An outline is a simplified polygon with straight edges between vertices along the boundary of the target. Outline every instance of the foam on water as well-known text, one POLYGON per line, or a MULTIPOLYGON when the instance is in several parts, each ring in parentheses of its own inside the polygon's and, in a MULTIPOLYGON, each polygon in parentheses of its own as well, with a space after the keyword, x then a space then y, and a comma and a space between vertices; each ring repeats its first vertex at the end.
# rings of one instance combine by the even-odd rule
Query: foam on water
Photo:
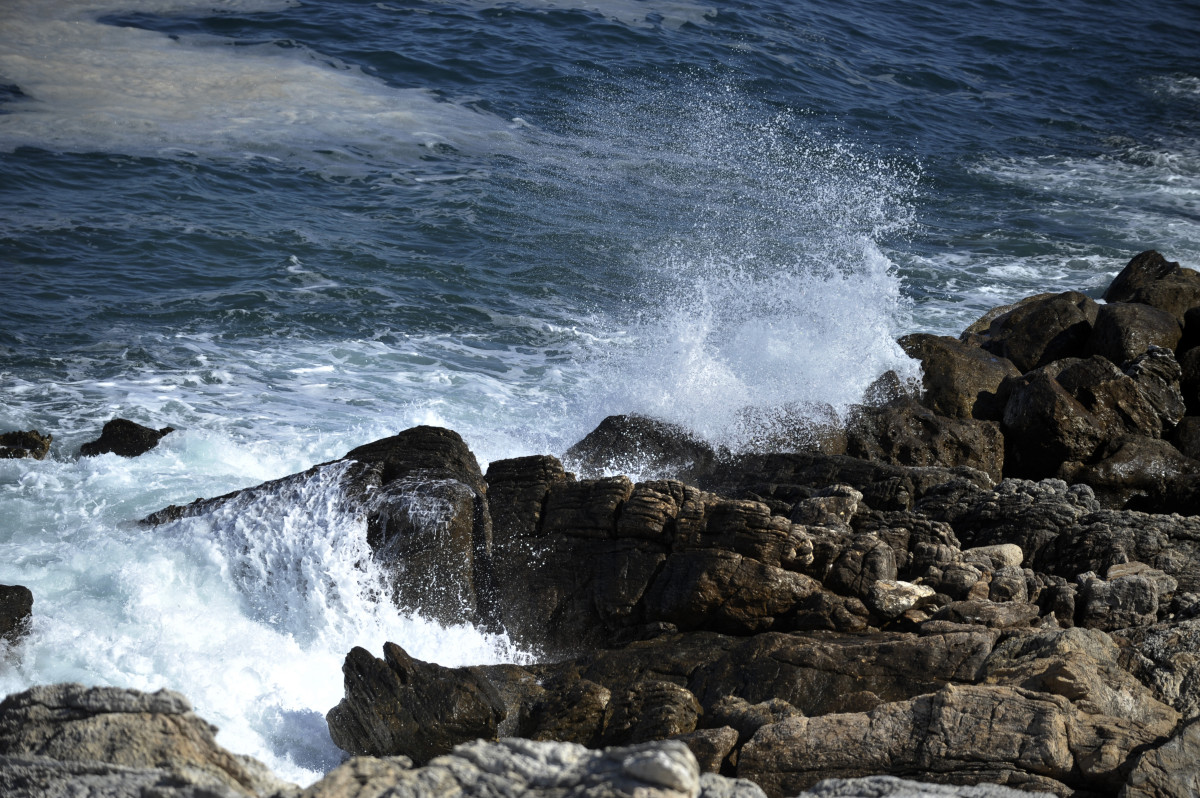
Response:
MULTIPOLYGON (((717 9, 711 5, 683 0, 521 0, 520 7, 542 10, 566 10, 591 12, 632 27, 644 28, 659 25, 668 28, 677 28, 686 23, 701 25, 709 23, 717 13, 717 9)), ((470 0, 473 4, 490 8, 499 5, 493 0, 470 0)), ((442 2, 461 2, 461 0, 442 0, 442 2)))
POLYGON ((214 11, 262 12, 289 5, 269 0, 226 0, 222 3, 158 0, 95 3, 90 0, 13 0, 0 4, 0 80, 17 86, 24 96, 5 105, 0 117, 0 151, 25 146, 76 152, 112 152, 143 156, 267 157, 330 169, 356 171, 412 161, 436 147, 489 153, 512 146, 512 129, 507 121, 443 100, 424 90, 393 88, 358 69, 296 46, 284 48, 269 43, 233 47, 230 40, 198 36, 175 36, 98 22, 105 13, 142 12, 157 14, 210 13, 214 11))
POLYGON ((464 627, 444 628, 418 617, 398 614, 390 604, 387 581, 370 558, 363 521, 345 509, 337 485, 342 466, 332 466, 265 491, 252 491, 212 514, 148 529, 130 523, 185 486, 203 493, 224 483, 225 455, 238 454, 230 445, 209 461, 193 455, 204 448, 168 438, 154 452, 132 461, 109 455, 76 461, 0 462, 0 542, 10 554, 0 566, 0 583, 22 583, 33 589, 36 604, 32 633, 0 662, 0 694, 37 684, 66 681, 127 686, 150 691, 165 686, 187 694, 201 715, 222 728, 217 740, 232 750, 259 757, 285 778, 309 783, 342 758, 325 731, 324 713, 342 697, 341 664, 349 648, 359 644, 378 654, 386 640, 398 642, 418 658, 454 665, 521 660, 505 639, 464 627))

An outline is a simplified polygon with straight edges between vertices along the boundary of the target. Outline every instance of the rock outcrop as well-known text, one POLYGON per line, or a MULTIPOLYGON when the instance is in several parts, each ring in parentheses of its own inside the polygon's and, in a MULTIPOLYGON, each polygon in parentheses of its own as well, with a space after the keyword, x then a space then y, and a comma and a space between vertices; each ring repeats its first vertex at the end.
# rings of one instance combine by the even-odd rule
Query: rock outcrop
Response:
POLYGON ((80 455, 89 457, 109 453, 113 453, 123 457, 136 457, 156 447, 161 438, 175 430, 170 427, 154 429, 123 418, 116 418, 106 423, 98 439, 83 444, 80 449, 80 455))
POLYGON ((7 432, 0 434, 0 459, 11 459, 30 458, 40 460, 44 459, 48 453, 52 439, 52 435, 43 435, 36 430, 7 432))
POLYGON ((0 640, 14 643, 25 633, 32 618, 33 594, 27 587, 20 585, 0 585, 0 640))

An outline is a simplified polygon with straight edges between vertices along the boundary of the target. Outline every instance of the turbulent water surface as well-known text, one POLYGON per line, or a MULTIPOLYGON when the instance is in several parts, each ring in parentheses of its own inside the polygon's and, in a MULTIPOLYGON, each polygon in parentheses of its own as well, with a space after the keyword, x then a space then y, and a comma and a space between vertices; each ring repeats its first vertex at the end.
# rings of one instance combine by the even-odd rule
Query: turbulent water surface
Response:
POLYGON ((1096 296, 1130 256, 1148 247, 1200 267, 1200 4, 1192 0, 1039 3, 1016 0, 881 3, 666 0, 354 0, 5 0, 0 6, 0 431, 36 428, 56 438, 47 461, 0 461, 0 583, 27 584, 36 596, 33 633, 0 659, 0 694, 53 680, 182 690, 222 731, 219 741, 305 783, 338 761, 321 715, 341 697, 340 661, 351 646, 397 641, 417 656, 451 665, 521 659, 504 638, 396 614, 366 556, 363 524, 341 510, 331 471, 230 512, 147 531, 133 522, 156 508, 277 478, 420 422, 459 430, 482 461, 565 449, 609 413, 639 411, 686 424, 720 445, 752 449, 782 420, 815 404, 844 408, 883 370, 915 373, 893 338, 909 330, 955 333, 989 307, 1036 291, 1078 289, 1096 296), (177 429, 153 452, 135 460, 75 455, 114 415, 177 429))

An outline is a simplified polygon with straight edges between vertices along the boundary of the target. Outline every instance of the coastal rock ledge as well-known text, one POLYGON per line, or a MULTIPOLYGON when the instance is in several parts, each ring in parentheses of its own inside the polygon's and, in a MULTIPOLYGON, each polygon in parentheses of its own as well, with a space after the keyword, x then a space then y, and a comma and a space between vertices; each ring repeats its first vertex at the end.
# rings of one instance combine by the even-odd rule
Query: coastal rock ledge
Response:
POLYGON ((334 462, 233 494, 165 508, 142 520, 148 526, 185 523, 191 517, 287 503, 299 490, 331 488, 347 517, 359 519, 374 558, 392 577, 396 608, 507 633, 536 663, 450 668, 412 658, 399 641, 346 653, 342 699, 327 715, 330 735, 349 760, 308 789, 277 784, 260 766, 219 750, 181 696, 58 686, 9 697, 0 706, 0 793, 68 795, 77 783, 99 795, 507 796, 950 796, 997 798, 1038 793, 1069 798, 1181 798, 1200 795, 1200 370, 1200 275, 1149 251, 1131 260, 1100 302, 1075 292, 1035 296, 989 313, 957 338, 909 335, 899 343, 924 366, 920 387, 886 374, 840 428, 825 416, 797 419, 786 451, 737 455, 715 450, 683 429, 642 417, 612 417, 560 459, 542 455, 491 462, 485 473, 463 439, 451 430, 420 426, 356 448, 334 462))

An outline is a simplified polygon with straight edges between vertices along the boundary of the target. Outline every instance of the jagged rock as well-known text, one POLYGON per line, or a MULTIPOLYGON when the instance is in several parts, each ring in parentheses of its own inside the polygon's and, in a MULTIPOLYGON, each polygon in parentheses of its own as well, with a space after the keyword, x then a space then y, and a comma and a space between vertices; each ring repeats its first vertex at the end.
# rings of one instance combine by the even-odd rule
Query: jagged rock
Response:
POLYGON ((11 459, 30 458, 40 460, 44 459, 48 452, 52 439, 52 435, 43 435, 36 430, 16 431, 0 434, 0 459, 11 459))
POLYGON ((525 795, 534 798, 567 798, 574 795, 595 798, 762 798, 754 785, 709 774, 702 778, 695 758, 683 742, 671 740, 637 746, 592 750, 576 744, 507 739, 495 743, 479 742, 468 743, 418 769, 405 768, 403 761, 352 759, 303 792, 301 798, 381 798, 384 794, 401 798, 435 798, 446 795, 479 798, 525 795))
POLYGON ((739 732, 730 727, 698 729, 692 732, 678 735, 672 738, 685 744, 695 757, 702 773, 717 773, 722 770, 739 741, 739 732))
POLYGON ((1182 371, 1181 365, 1169 349, 1152 346, 1143 354, 1138 356, 1126 366, 1125 373, 1135 381, 1140 392, 1154 409, 1160 420, 1162 429, 1169 431, 1182 419, 1186 412, 1186 403, 1181 389, 1182 371))
POLYGON ((1010 635, 996 645, 984 664, 982 682, 986 684, 1002 684, 1039 692, 1063 696, 1083 711, 1128 719, 1142 725, 1150 734, 1169 736, 1181 717, 1177 711, 1156 698, 1152 692, 1120 666, 1122 651, 1112 637, 1097 629, 1072 628, 1029 631, 1010 635))
POLYGON ((1173 707, 1189 722, 1200 717, 1200 619, 1188 619, 1172 623, 1162 623, 1147 627, 1120 630, 1117 634, 1131 644, 1123 653, 1123 665, 1135 676, 1154 691, 1159 700, 1173 707))
POLYGON ((33 594, 27 587, 20 585, 0 585, 0 640, 15 643, 27 630, 32 617, 33 594))
POLYGON ((894 550, 875 535, 865 534, 854 537, 833 563, 823 582, 828 588, 836 592, 866 600, 875 584, 880 580, 893 581, 897 579, 897 568, 894 550))
POLYGON ((1190 798, 1200 794, 1200 722, 1192 722, 1180 730, 1171 740, 1159 747, 1144 753, 1129 776, 1126 784, 1119 794, 1119 798, 1190 798))
POLYGON ((1137 501, 1140 508, 1155 510, 1170 499, 1163 499, 1164 487, 1186 480, 1190 482, 1195 475, 1200 474, 1200 462, 1187 457, 1167 441, 1143 436, 1128 435, 1112 440, 1098 450, 1092 464, 1064 463, 1058 474, 1075 482, 1086 483, 1092 487, 1104 505, 1114 508, 1130 507, 1132 499, 1137 501))
POLYGON ((702 710, 696 698, 687 688, 665 680, 643 679, 632 684, 625 690, 613 695, 609 705, 611 713, 605 728, 605 740, 612 744, 633 744, 672 737, 694 731, 702 710))
POLYGON ((835 484, 816 491, 810 498, 802 500, 794 504, 789 516, 790 520, 798 524, 817 526, 849 528, 863 500, 863 494, 849 485, 835 484))
POLYGON ((458 743, 479 738, 495 739, 498 725, 507 716, 503 699, 489 681, 470 669, 452 669, 417 660, 393 643, 385 643, 382 661, 360 647, 353 648, 344 661, 345 697, 327 715, 330 735, 336 745, 354 755, 407 756, 419 764, 448 752, 458 743))
POLYGON ((1048 369, 1040 368, 1012 381, 1010 394, 1003 418, 1003 428, 1007 450, 1005 456, 1006 474, 1037 478, 1053 475, 1062 463, 1068 461, 1084 461, 1090 458, 1106 437, 1104 424, 1062 386, 1048 369))
POLYGON ((723 728, 732 728, 735 732, 735 743, 743 743, 750 739, 761 726, 782 721, 791 717, 803 716, 801 712, 783 699, 775 698, 754 704, 739 696, 729 696, 718 701, 705 714, 706 721, 716 724, 721 724, 723 728))
POLYGON ((1101 306, 1088 345, 1090 352, 1104 356, 1117 365, 1122 366, 1145 352, 1152 346, 1173 350, 1179 342, 1182 335, 1181 321, 1171 314, 1146 304, 1136 303, 1115 303, 1101 306))
POLYGON ((608 416, 587 436, 567 450, 564 456, 565 463, 585 477, 593 478, 611 474, 638 474, 645 478, 676 478, 690 481, 710 467, 716 456, 709 445, 682 426, 638 415, 608 416))
POLYGON ((97 762, 65 762, 46 757, 18 757, 0 756, 0 794, 8 798, 141 798, 244 798, 248 793, 215 783, 194 784, 186 782, 173 772, 162 768, 129 768, 97 762))
POLYGON ((0 703, 0 786, 10 786, 17 794, 31 783, 39 785, 30 795, 57 790, 64 795, 88 783, 144 786, 162 784, 186 789, 180 795, 225 795, 250 796, 270 794, 293 787, 278 780, 258 761, 230 753, 215 743, 215 728, 194 714, 188 701, 181 695, 164 689, 152 694, 118 688, 61 684, 35 687, 9 696, 0 703), (52 788, 40 780, 55 782, 52 788))
MULTIPOLYGON (((1186 457, 1192 459, 1200 459, 1200 416, 1187 415, 1182 418, 1171 433, 1170 442, 1186 457)), ((1200 354, 1200 348, 1193 350, 1200 354)))
POLYGON ((984 349, 998 356, 1007 358, 1023 373, 1064 357, 1077 357, 1084 354, 1099 308, 1095 301, 1077 292, 1066 292, 1061 294, 1028 298, 992 320, 986 331, 978 334, 977 341, 984 349))
POLYGON ((1158 252, 1151 250, 1139 254, 1132 259, 1110 285, 1103 296, 1107 303, 1138 302, 1169 312, 1182 326, 1187 311, 1200 305, 1200 275, 1190 269, 1182 268, 1177 262, 1169 262, 1158 252))
POLYGON ((1063 359, 1047 366, 1044 371, 1052 377, 1096 419, 1105 437, 1112 437, 1127 433, 1158 437, 1164 429, 1174 425, 1178 419, 1164 419, 1154 404, 1142 389, 1143 383, 1148 388, 1160 388, 1157 384, 1151 385, 1150 374, 1140 383, 1107 359, 1097 355, 1084 359, 1063 359))
POLYGON ((921 362, 923 374, 922 380, 924 391, 922 402, 937 414, 957 418, 969 418, 999 421, 1008 397, 1001 388, 1005 378, 1019 376, 1020 370, 1006 358, 997 356, 979 347, 966 344, 954 338, 924 334, 911 334, 900 338, 898 342, 908 355, 921 362))
POLYGON ((866 604, 871 611, 883 619, 890 620, 898 617, 910 609, 920 601, 934 596, 937 591, 926 585, 919 585, 908 582, 892 580, 878 580, 871 588, 865 600, 866 604))
POLYGON ((799 793, 798 798, 1050 798, 1051 793, 1018 790, 992 784, 964 785, 953 785, 918 782, 890 776, 872 776, 855 779, 826 779, 809 790, 799 793))
POLYGON ((991 545, 974 547, 963 550, 962 555, 965 562, 977 564, 993 569, 999 569, 1009 567, 1020 567, 1024 561, 1024 553, 1020 547, 1013 543, 1002 543, 991 545))
POLYGON ((402 608, 417 610, 446 624, 481 620, 476 610, 481 610, 485 623, 494 620, 495 598, 491 582, 492 524, 486 497, 487 487, 477 461, 461 437, 454 431, 421 425, 353 449, 341 459, 378 467, 380 484, 366 504, 367 539, 377 558, 394 573, 395 602, 402 608))
POLYGON ((171 427, 166 427, 156 430, 126 419, 117 418, 105 423, 100 437, 94 441, 83 444, 80 449, 80 456, 95 456, 107 453, 113 453, 125 457, 136 457, 156 447, 162 437, 175 430, 171 427))
POLYGON ((723 496, 777 500, 790 504, 812 497, 818 490, 837 484, 849 485, 861 493, 865 504, 876 511, 911 510, 914 503, 939 486, 960 479, 982 488, 991 488, 995 482, 984 473, 971 468, 909 467, 876 463, 849 456, 806 453, 777 453, 743 456, 722 462, 703 478, 700 487, 723 496))
MULTIPOLYGON (((1200 345, 1184 351, 1178 359, 1180 370, 1180 388, 1189 415, 1200 415, 1200 345)), ((1195 333, 1195 328, 1191 330, 1195 333)), ((1200 327, 1198 323, 1196 327, 1200 327)))
POLYGON ((1158 744, 1162 739, 1136 723, 1121 718, 1081 711, 1065 697, 1015 688, 982 686, 947 686, 937 692, 903 701, 882 704, 869 712, 792 719, 762 727, 740 752, 737 775, 757 782, 769 796, 793 795, 826 777, 889 774, 971 784, 982 781, 1048 791, 1063 796, 1086 790, 1108 790, 1124 781, 1141 746, 1158 744))
POLYGON ((999 603, 984 599, 971 599, 953 602, 938 610, 933 616, 933 622, 948 621, 955 624, 970 625, 977 625, 998 629, 1014 629, 1027 628, 1033 624, 1041 614, 1037 605, 1012 601, 999 603))
POLYGON ((983 471, 994 479, 1000 478, 1004 462, 1004 442, 998 422, 968 418, 954 418, 938 415, 914 399, 902 398, 879 407, 862 407, 856 412, 847 429, 847 454, 874 462, 905 466, 950 468, 964 466, 983 471))

